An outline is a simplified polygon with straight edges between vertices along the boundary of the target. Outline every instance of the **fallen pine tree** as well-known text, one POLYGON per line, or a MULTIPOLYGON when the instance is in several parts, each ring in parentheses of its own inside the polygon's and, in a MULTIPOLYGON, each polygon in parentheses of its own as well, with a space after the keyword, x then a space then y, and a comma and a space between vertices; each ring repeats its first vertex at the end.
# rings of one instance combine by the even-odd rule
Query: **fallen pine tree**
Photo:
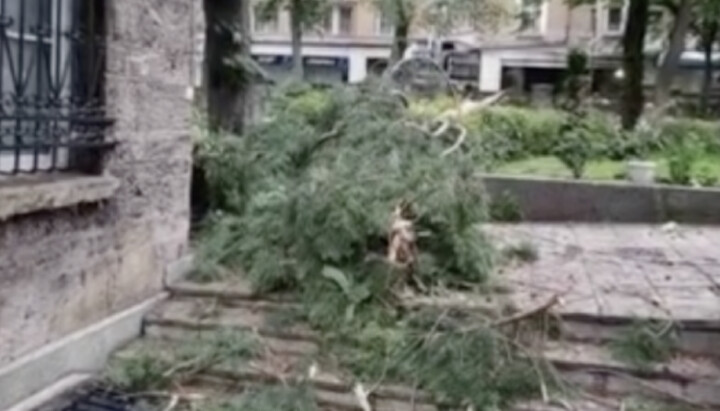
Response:
POLYGON ((209 279, 241 274, 250 280, 259 293, 294 292, 303 303, 301 318, 323 334, 326 352, 366 390, 381 382, 404 383, 431 392, 438 402, 482 410, 494 410, 522 397, 548 395, 548 368, 529 359, 517 334, 508 334, 496 320, 473 317, 449 310, 407 308, 401 301, 404 293, 431 294, 435 288, 480 288, 491 274, 497 256, 481 228, 487 217, 486 197, 475 172, 484 155, 465 138, 461 129, 450 123, 413 117, 396 94, 370 86, 320 91, 301 86, 285 91, 273 99, 267 119, 243 136, 221 135, 205 136, 200 142, 200 159, 208 181, 214 213, 207 221, 199 242, 197 277, 209 279))

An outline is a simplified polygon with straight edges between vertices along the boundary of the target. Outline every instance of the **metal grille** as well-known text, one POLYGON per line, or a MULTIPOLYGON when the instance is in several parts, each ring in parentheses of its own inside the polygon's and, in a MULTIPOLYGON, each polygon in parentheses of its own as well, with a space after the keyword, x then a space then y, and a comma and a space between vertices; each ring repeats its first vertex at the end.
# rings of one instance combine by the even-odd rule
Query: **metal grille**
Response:
POLYGON ((136 411, 132 402, 128 400, 126 396, 101 388, 92 388, 81 395, 66 407, 59 411, 136 411))
POLYGON ((107 118, 104 106, 105 40, 104 29, 105 17, 105 0, 0 0, 0 174, 11 174, 61 170, 94 171, 98 168, 100 153, 110 145, 103 140, 106 129, 112 122, 107 118))

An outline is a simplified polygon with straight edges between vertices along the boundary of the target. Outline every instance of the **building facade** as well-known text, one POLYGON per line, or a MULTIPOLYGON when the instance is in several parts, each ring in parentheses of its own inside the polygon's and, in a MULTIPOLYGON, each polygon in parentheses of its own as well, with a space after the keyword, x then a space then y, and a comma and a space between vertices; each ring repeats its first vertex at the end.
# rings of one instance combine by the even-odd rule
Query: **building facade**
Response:
MULTIPOLYGON (((371 0, 334 1, 322 22, 312 29, 306 30, 303 41, 303 53, 306 72, 310 80, 334 82, 356 82, 364 80, 368 74, 388 60, 392 42, 392 26, 387 18, 374 7, 371 0)), ((252 52, 255 58, 272 74, 278 77, 286 76, 292 65, 291 56, 289 15, 287 10, 281 9, 274 18, 264 20, 258 19, 258 13, 253 13, 253 39, 252 52)))
POLYGON ((0 114, 0 409, 6 409, 28 395, 72 373, 91 371, 102 363, 110 350, 139 332, 141 312, 162 293, 164 279, 178 269, 188 254, 189 200, 192 143, 190 133, 193 42, 198 21, 196 0, 0 0, 0 31, 0 91, 3 105, 0 114))
MULTIPOLYGON (((563 76, 568 52, 574 48, 582 49, 588 54, 597 89, 616 83, 621 74, 621 41, 627 17, 627 0, 602 0, 576 7, 569 7, 566 0, 506 0, 512 18, 506 19, 497 30, 480 33, 463 26, 434 44, 441 63, 455 80, 471 84, 484 93, 494 93, 514 85, 531 94, 547 94, 563 76)), ((308 78, 313 81, 356 82, 364 80, 369 74, 380 73, 386 66, 391 50, 393 30, 392 22, 376 8, 371 0, 336 0, 325 18, 315 29, 306 31, 303 43, 303 54, 308 78)), ((279 10, 275 18, 265 22, 253 17, 253 53, 260 63, 276 76, 283 77, 290 71, 291 61, 289 18, 287 11, 279 10)), ((646 82, 649 87, 653 85, 657 64, 667 36, 657 29, 669 23, 661 8, 652 8, 651 13, 651 29, 645 46, 648 58, 646 82)), ((677 78, 677 89, 696 92, 701 88, 701 57, 698 52, 688 51, 681 62, 682 75, 677 78)), ((417 25, 411 35, 411 40, 419 44, 426 44, 435 39, 429 30, 417 25)))

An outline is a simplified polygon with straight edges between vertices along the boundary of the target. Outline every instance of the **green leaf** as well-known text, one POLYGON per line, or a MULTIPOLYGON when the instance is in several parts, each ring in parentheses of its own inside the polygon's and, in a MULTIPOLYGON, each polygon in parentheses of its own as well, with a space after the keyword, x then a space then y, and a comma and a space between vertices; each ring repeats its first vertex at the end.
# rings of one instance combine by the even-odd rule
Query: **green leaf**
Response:
POLYGON ((326 278, 331 280, 335 282, 340 288, 347 297, 350 298, 352 294, 352 286, 349 280, 345 274, 340 270, 334 267, 329 266, 325 266, 322 271, 322 275, 326 278))

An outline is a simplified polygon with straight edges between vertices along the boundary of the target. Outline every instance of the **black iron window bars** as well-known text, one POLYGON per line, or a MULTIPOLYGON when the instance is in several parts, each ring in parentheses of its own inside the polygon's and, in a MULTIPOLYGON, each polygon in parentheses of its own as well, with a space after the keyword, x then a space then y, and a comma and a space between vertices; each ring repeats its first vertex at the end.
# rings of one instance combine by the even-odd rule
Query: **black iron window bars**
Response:
POLYGON ((106 129, 113 122, 107 117, 104 105, 105 43, 105 0, 0 0, 0 174, 12 174, 62 170, 96 171, 102 151, 111 145, 104 140, 106 129))

